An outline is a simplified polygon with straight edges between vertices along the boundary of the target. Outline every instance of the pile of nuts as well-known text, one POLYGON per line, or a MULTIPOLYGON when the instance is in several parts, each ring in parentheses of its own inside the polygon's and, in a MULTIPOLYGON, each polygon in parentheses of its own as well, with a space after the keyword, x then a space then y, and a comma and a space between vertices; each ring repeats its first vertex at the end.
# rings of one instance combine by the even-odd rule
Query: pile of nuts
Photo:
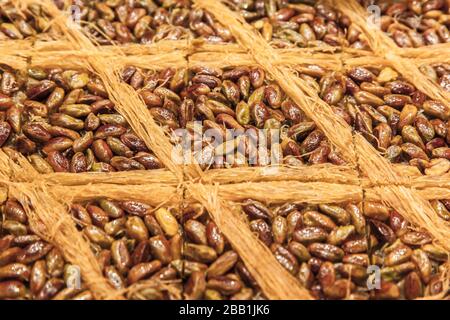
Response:
POLYGON ((362 204, 349 203, 345 205, 324 204, 312 205, 301 203, 286 203, 280 206, 268 207, 254 200, 248 199, 242 203, 242 211, 248 218, 249 226, 264 244, 269 247, 280 264, 294 276, 318 299, 413 299, 440 293, 444 289, 441 277, 443 265, 448 259, 446 251, 434 245, 428 233, 413 228, 399 213, 377 202, 366 202, 362 204), (367 287, 373 283, 369 266, 380 271, 381 278, 378 287, 367 287))
POLYGON ((216 300, 231 299, 235 300, 256 298, 261 295, 256 283, 236 253, 201 206, 193 204, 182 209, 168 208, 156 209, 144 203, 133 201, 112 201, 105 198, 83 204, 73 204, 71 208, 72 214, 80 229, 90 241, 92 249, 97 256, 105 277, 117 289, 128 289, 128 298, 157 300, 162 299, 203 299, 216 300), (160 284, 151 286, 151 282, 160 284), (138 285, 138 290, 131 290, 138 285))
POLYGON ((408 48, 424 46, 450 42, 450 6, 447 0, 405 0, 401 1, 387 0, 362 0, 361 3, 364 7, 374 4, 380 8, 381 12, 380 26, 382 31, 388 33, 399 47, 408 48))
POLYGON ((424 74, 429 77, 440 85, 445 91, 450 92, 450 64, 443 63, 441 64, 424 65, 420 67, 420 71, 424 74))
POLYGON ((329 6, 319 2, 311 5, 297 1, 287 0, 230 0, 230 6, 232 10, 239 11, 246 21, 252 24, 261 34, 261 35, 276 48, 321 46, 325 45, 346 47, 367 50, 368 46, 367 42, 360 37, 361 33, 351 22, 348 17, 329 6))
POLYGON ((64 172, 84 172, 88 171, 101 172, 154 169, 163 167, 161 163, 147 148, 144 142, 131 131, 124 117, 116 112, 101 81, 96 77, 86 72, 75 70, 30 68, 26 74, 7 69, 0 70, 0 145, 5 151, 14 150, 25 155, 39 173, 64 172))
POLYGON ((321 77, 314 72, 309 72, 309 68, 314 70, 317 66, 302 67, 302 77, 315 87, 324 101, 331 105, 337 115, 341 116, 347 123, 360 133, 392 162, 406 162, 417 167, 428 175, 438 175, 447 172, 450 168, 450 133, 449 128, 450 122, 450 107, 441 102, 429 99, 425 94, 417 90, 412 84, 405 80, 394 70, 389 67, 353 67, 344 72, 329 72, 321 77))
POLYGON ((22 206, 15 199, 9 199, 0 206, 0 300, 4 299, 65 300, 71 299, 80 300, 90 300, 94 297, 81 281, 79 270, 67 263, 59 250, 33 233, 29 226, 26 214, 22 206))
POLYGON ((20 40, 32 37, 38 34, 38 33, 47 32, 48 22, 44 17, 46 15, 42 12, 42 8, 36 4, 32 4, 28 6, 27 10, 19 11, 17 7, 8 1, 4 1, 0 7, 0 40, 20 40))
MULTIPOLYGON (((206 11, 199 9, 192 9, 192 4, 190 0, 183 0, 165 1, 161 0, 147 1, 119 0, 103 0, 99 1, 83 0, 81 1, 74 1, 74 5, 78 7, 78 11, 75 16, 88 33, 92 35, 101 45, 112 44, 138 43, 145 44, 154 43, 161 40, 177 40, 191 38, 202 38, 209 42, 216 43, 232 42, 233 38, 229 30, 220 24, 206 11)), ((65 7, 65 1, 55 1, 61 10, 65 7)))
MULTIPOLYGON (((224 159, 223 166, 214 161, 213 167, 230 166, 248 166, 249 153, 260 144, 251 142, 244 137, 230 138, 225 129, 233 129, 239 132, 255 132, 259 129, 280 130, 280 141, 273 145, 267 144, 268 153, 278 153, 285 163, 292 165, 299 165, 303 163, 314 164, 329 162, 336 164, 344 164, 340 155, 332 149, 326 137, 293 101, 289 99, 277 84, 266 77, 264 70, 257 67, 239 67, 226 69, 198 66, 189 70, 169 68, 155 73, 131 67, 126 68, 122 75, 123 80, 137 90, 147 105, 153 118, 160 124, 171 130, 182 128, 188 129, 194 140, 197 134, 194 125, 194 121, 201 121, 204 130, 212 129, 222 137, 222 141, 236 141, 231 147, 213 146, 206 136, 201 142, 206 150, 210 148, 211 152, 203 152, 199 162, 206 165, 211 163, 214 157, 236 152, 236 159, 243 159, 243 162, 228 163, 224 159), (245 143, 244 153, 236 147, 240 142, 245 143)), ((259 160, 252 165, 264 165, 263 159, 259 160)), ((316 70, 321 74, 326 73, 320 67, 316 70)))

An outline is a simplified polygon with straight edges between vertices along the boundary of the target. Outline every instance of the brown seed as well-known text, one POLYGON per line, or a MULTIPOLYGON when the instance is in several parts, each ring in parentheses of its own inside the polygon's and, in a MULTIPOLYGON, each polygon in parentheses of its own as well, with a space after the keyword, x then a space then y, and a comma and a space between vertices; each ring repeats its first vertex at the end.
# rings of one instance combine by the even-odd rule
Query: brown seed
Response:
POLYGON ((112 151, 104 140, 95 140, 92 144, 92 148, 96 157, 101 161, 104 162, 108 163, 110 162, 113 155, 112 151))
POLYGON ((387 88, 390 89, 391 93, 396 94, 407 95, 411 95, 415 90, 414 86, 409 83, 402 81, 391 81, 393 82, 388 82, 386 85, 387 88))
POLYGON ((203 263, 210 263, 216 260, 217 258, 217 253, 210 247, 203 245, 199 245, 188 243, 184 245, 184 255, 188 258, 194 261, 197 261, 203 263))
POLYGON ((335 245, 339 245, 344 242, 351 236, 353 235, 355 231, 355 227, 353 225, 350 225, 346 226, 342 226, 335 228, 337 229, 332 230, 328 236, 327 241, 330 244, 335 245))
POLYGON ((411 300, 423 296, 423 289, 421 281, 419 275, 415 272, 411 272, 405 277, 404 290, 405 298, 411 300))
POLYGON ((131 133, 126 133, 120 136, 120 140, 129 148, 137 152, 141 151, 146 152, 144 151, 148 151, 147 147, 145 144, 145 142, 135 135, 131 133))
MULTIPOLYGON (((210 75, 201 74, 197 74, 191 79, 192 83, 196 84, 200 84, 201 83, 207 85, 210 89, 214 89, 215 87, 219 87, 221 84, 222 83, 220 79, 217 77, 210 75)), ((224 79, 226 78, 224 77, 223 77, 224 79)))
POLYGON ((367 69, 366 69, 362 67, 355 67, 348 72, 348 74, 352 79, 356 81, 367 82, 371 82, 375 79, 375 75, 367 69))
POLYGON ((322 131, 318 130, 314 130, 308 135, 302 143, 300 147, 301 149, 301 153, 303 154, 311 152, 315 150, 323 140, 324 140, 325 136, 322 131))
POLYGON ((286 218, 285 218, 281 216, 276 216, 273 221, 272 224, 272 229, 273 239, 275 243, 279 243, 280 244, 284 243, 287 237, 287 233, 288 229, 287 222, 286 218))
POLYGON ((448 256, 445 250, 442 248, 436 245, 431 244, 427 244, 423 246, 422 245, 422 250, 433 260, 445 262, 447 260, 448 256))
POLYGON ((371 219, 376 219, 382 221, 386 221, 390 216, 390 209, 382 204, 377 202, 373 202, 368 201, 364 202, 364 215, 371 219))
POLYGON ((232 295, 240 291, 242 287, 242 286, 240 282, 234 279, 230 278, 226 276, 219 276, 208 280, 207 284, 207 288, 216 290, 220 292, 221 294, 226 295, 232 295))
POLYGON ((270 113, 268 107, 262 102, 257 102, 253 104, 252 104, 250 108, 251 108, 251 117, 255 123, 258 128, 262 128, 263 127, 266 120, 270 118, 270 113))
POLYGON ((25 286, 22 282, 16 281, 2 281, 4 282, 0 282, 0 299, 17 299, 25 296, 26 292, 26 290, 25 286))
POLYGON ((41 124, 35 123, 28 123, 30 124, 25 124, 22 129, 25 135, 32 140, 36 142, 47 142, 51 139, 51 135, 41 124))
POLYGON ((417 146, 411 143, 403 143, 401 146, 402 151, 407 154, 410 158, 414 159, 415 158, 426 160, 430 160, 429 159, 427 155, 424 151, 424 150, 417 146))
POLYGON ((58 277, 62 275, 63 274, 65 262, 61 252, 56 248, 54 248, 47 254, 46 259, 46 261, 47 271, 50 276, 54 277, 58 277))
POLYGON ((184 291, 187 299, 192 300, 197 300, 202 298, 206 289, 206 284, 205 273, 203 272, 198 271, 194 271, 190 276, 187 281, 184 288, 184 291))
POLYGON ((37 84, 32 86, 28 89, 26 93, 27 97, 31 100, 38 100, 46 97, 55 89, 56 85, 53 81, 45 80, 38 82, 37 84))
POLYGON ((172 261, 172 254, 170 250, 170 245, 168 241, 162 235, 158 235, 153 237, 149 239, 149 242, 151 254, 163 263, 163 265, 166 265, 172 261))
POLYGON ((19 109, 15 106, 10 107, 6 112, 6 119, 14 132, 19 133, 21 129, 22 123, 21 113, 19 109))
POLYGON ((92 220, 93 224, 99 227, 103 228, 108 221, 109 221, 109 217, 107 213, 99 207, 98 206, 89 204, 86 208, 92 220))
POLYGON ((107 266, 104 271, 105 276, 111 284, 112 286, 118 290, 125 288, 125 282, 122 276, 114 266, 107 266))
POLYGON ((265 206, 261 203, 253 200, 247 199, 249 200, 245 200, 242 206, 244 212, 248 215, 250 219, 263 219, 269 221, 272 217, 273 215, 271 211, 265 206))
POLYGON ((343 263, 344 263, 352 265, 357 265, 361 266, 366 267, 369 265, 369 256, 366 254, 346 254, 343 259, 343 263))
POLYGON ((350 223, 350 218, 351 220, 350 214, 344 209, 338 206, 331 205, 325 204, 321 204, 320 206, 319 204, 319 209, 324 213, 331 217, 333 219, 339 224, 342 225, 346 225, 350 223))
POLYGON ((2 250, 0 254, 0 266, 2 266, 15 262, 18 256, 22 253, 22 249, 17 247, 11 247, 13 248, 3 249, 2 250))
POLYGON ((298 273, 299 267, 296 257, 288 250, 284 247, 278 244, 274 243, 271 247, 271 250, 273 253, 278 262, 287 270, 292 274, 294 275, 298 273))
POLYGON ((293 236, 295 241, 297 241, 303 244, 307 244, 309 243, 325 241, 326 240, 328 236, 327 232, 323 229, 316 227, 305 227, 299 229, 295 231, 294 232, 293 236))
POLYGON ((251 70, 250 71, 249 76, 252 87, 256 89, 262 86, 264 82, 265 78, 265 73, 263 69, 259 68, 255 68, 251 70))
POLYGON ((50 151, 47 156, 47 160, 52 167, 55 172, 68 172, 70 168, 70 165, 68 160, 63 154, 58 151, 50 151))
POLYGON ((218 228, 215 224, 215 223, 211 221, 207 223, 206 228, 206 233, 208 244, 211 247, 219 254, 223 252, 225 244, 225 240, 223 236, 218 228))
POLYGON ((266 100, 272 108, 278 108, 281 106, 282 100, 282 95, 281 88, 277 85, 273 84, 265 87, 264 95, 266 100))
POLYGON ((81 172, 85 172, 88 170, 88 166, 86 158, 82 152, 78 152, 74 154, 70 163, 70 172, 74 172, 76 173, 81 172))
POLYGON ((300 108, 291 101, 289 100, 284 100, 281 105, 281 109, 283 113, 287 120, 291 121, 294 124, 300 123, 303 119, 303 113, 300 108))
POLYGON ((119 202, 119 206, 128 213, 132 215, 136 215, 142 217, 143 217, 151 213, 152 208, 148 205, 140 202, 130 200, 128 201, 123 201, 119 202))
POLYGON ((178 223, 175 218, 170 211, 164 208, 159 208, 155 213, 155 217, 161 227, 167 236, 171 237, 178 233, 179 229, 179 227, 178 223))
POLYGON ((234 266, 238 260, 238 256, 236 252, 235 252, 231 250, 226 252, 219 257, 209 266, 207 270, 207 274, 208 278, 212 278, 217 276, 221 276, 227 273, 230 269, 234 267, 234 266))
POLYGON ((311 257, 306 247, 300 243, 295 241, 290 241, 289 246, 288 244, 288 249, 300 262, 304 262, 308 261, 311 257))
POLYGON ((431 242, 432 240, 430 236, 427 233, 418 231, 411 231, 404 234, 400 237, 402 241, 403 242, 408 245, 416 245, 414 246, 420 245, 424 245, 431 242))
POLYGON ((324 288, 328 287, 334 284, 336 280, 336 276, 334 267, 332 262, 327 261, 323 263, 322 263, 319 269, 318 275, 317 276, 319 282, 323 289, 324 288))
POLYGON ((149 108, 160 107, 164 106, 163 105, 163 100, 157 95, 150 90, 142 90, 140 93, 140 95, 143 99, 146 104, 149 108))
POLYGON ((400 296, 400 290, 398 286, 394 283, 382 281, 381 280, 380 289, 375 290, 374 297, 377 299, 398 299, 400 296))
POLYGON ((261 219, 257 219, 250 222, 250 228, 252 232, 256 233, 258 237, 266 246, 270 246, 271 245, 273 240, 270 226, 263 220, 261 219))
POLYGON ((13 99, 7 95, 0 93, 0 111, 4 111, 15 105, 14 104, 13 99))
POLYGON ((380 241, 385 242, 392 243, 395 239, 395 235, 392 229, 388 226, 382 222, 375 220, 370 220, 371 225, 375 235, 380 241))
POLYGON ((399 246, 392 251, 385 257, 384 264, 387 266, 391 266, 403 263, 409 260, 412 255, 412 251, 409 247, 405 246, 399 246))
POLYGON ((355 231, 359 234, 361 235, 365 233, 366 223, 366 221, 363 215, 363 214, 358 206, 354 204, 348 204, 345 209, 350 214, 352 223, 355 227, 355 231))
POLYGON ((326 89, 323 95, 322 94, 322 99, 327 103, 331 105, 335 105, 339 103, 342 99, 344 94, 344 90, 342 86, 339 84, 335 84, 326 89))
POLYGON ((407 104, 413 103, 410 97, 405 95, 393 94, 388 94, 383 97, 385 103, 390 106, 396 108, 401 108, 407 104))
POLYGON ((92 225, 88 225, 83 230, 86 235, 89 239, 91 241, 96 244, 105 249, 110 248, 111 245, 114 239, 108 235, 101 229, 97 227, 92 225))
POLYGON ((382 99, 371 93, 366 91, 359 91, 354 94, 354 96, 356 100, 359 104, 367 104, 374 107, 380 106, 384 104, 384 102, 382 99))
POLYGON ((83 129, 84 127, 84 123, 82 120, 74 118, 68 115, 61 113, 55 113, 51 115, 50 115, 49 119, 51 124, 56 126, 60 126, 66 128, 78 131, 83 129))
POLYGON ((13 263, 0 267, 0 278, 1 280, 8 279, 15 279, 23 281, 28 281, 30 276, 30 270, 26 265, 19 263, 13 263))
POLYGON ((429 290, 429 294, 434 295, 436 295, 442 292, 443 290, 443 282, 441 278, 437 275, 431 279, 431 280, 427 288, 429 290))
POLYGON ((332 299, 342 299, 346 297, 348 291, 352 292, 355 288, 355 285, 350 280, 344 279, 339 279, 332 285, 323 289, 326 296, 332 299))
POLYGON ((421 137, 427 142, 431 141, 434 137, 435 135, 435 131, 433 126, 430 121, 424 117, 416 117, 415 120, 415 126, 421 137))
POLYGON ((330 231, 331 231, 337 227, 333 220, 327 216, 315 211, 308 211, 303 214, 303 223, 305 226, 312 227, 317 227, 322 228, 329 232, 330 231))
POLYGON ((446 121, 450 119, 450 107, 444 105, 440 102, 431 100, 428 100, 423 103, 423 108, 425 113, 433 117, 436 117, 442 120, 446 121))
POLYGON ((8 139, 11 131, 11 127, 8 122, 0 122, 0 146, 1 148, 8 139))
POLYGON ((201 223, 196 220, 191 219, 187 221, 186 221, 184 225, 184 230, 188 238, 193 242, 197 244, 207 244, 206 227, 201 223))
POLYGON ((411 259, 417 267, 421 278, 424 283, 426 284, 430 282, 432 271, 432 265, 430 260, 426 253, 423 250, 419 249, 415 249, 411 257, 411 259))
POLYGON ((397 236, 401 236, 403 234, 407 231, 408 223, 397 211, 391 209, 389 221, 390 222, 390 226, 397 236))
POLYGON ((88 225, 91 224, 92 224, 92 220, 87 210, 82 206, 78 204, 72 204, 71 207, 71 212, 74 218, 88 225))
POLYGON ((322 259, 334 262, 341 261, 344 255, 344 251, 338 247, 335 246, 330 244, 317 243, 313 243, 308 246, 308 250, 312 255, 322 259))
POLYGON ((106 233, 107 234, 111 236, 115 236, 123 234, 124 230, 125 222, 126 224, 126 219, 124 218, 119 218, 108 222, 104 224, 104 230, 106 233))
POLYGON ((132 216, 127 219, 126 224, 125 223, 128 236, 139 241, 144 241, 148 239, 149 235, 148 231, 143 221, 140 217, 136 216, 132 216))
POLYGON ((50 278, 45 284, 41 291, 37 294, 36 299, 39 300, 48 300, 52 298, 63 288, 65 283, 62 279, 56 278, 50 278))
POLYGON ((4 207, 4 211, 5 217, 9 220, 14 220, 25 224, 27 221, 27 216, 25 211, 19 202, 11 199, 7 200, 4 207))
POLYGON ((45 261, 41 260, 35 262, 31 270, 30 277, 29 282, 30 280, 30 288, 31 292, 35 295, 39 292, 41 291, 45 284, 47 276, 46 270, 45 261))
POLYGON ((47 154, 52 151, 58 151, 63 152, 73 146, 73 142, 71 139, 64 137, 55 137, 46 142, 42 149, 43 152, 47 154))

